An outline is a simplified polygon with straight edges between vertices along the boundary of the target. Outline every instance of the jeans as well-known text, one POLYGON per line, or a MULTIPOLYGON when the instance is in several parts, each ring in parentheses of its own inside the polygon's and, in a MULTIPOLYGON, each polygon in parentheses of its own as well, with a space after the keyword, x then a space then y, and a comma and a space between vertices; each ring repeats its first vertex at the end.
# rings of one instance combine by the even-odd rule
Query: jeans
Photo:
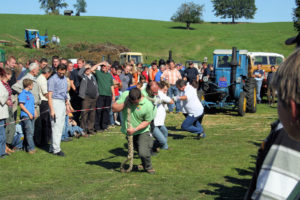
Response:
POLYGON ((62 141, 68 138, 69 138, 68 129, 68 125, 69 117, 70 116, 66 115, 65 120, 65 122, 63 130, 61 139, 62 141))
POLYGON ((6 119, 1 119, 0 122, 0 156, 4 155, 5 154, 6 142, 5 127, 4 128, 5 120, 6 119))
POLYGON ((257 100, 260 101, 261 101, 261 97, 260 94, 263 80, 256 80, 257 92, 257 100))
POLYGON ((18 149, 22 149, 23 147, 24 135, 22 130, 22 126, 20 124, 16 124, 16 129, 12 144, 12 146, 18 148, 18 149))
MULTIPOLYGON (((22 127, 25 138, 25 142, 24 147, 25 147, 27 151, 31 151, 35 149, 35 146, 33 138, 34 134, 34 119, 27 119, 23 121, 22 122, 22 127)), ((23 117, 20 119, 29 118, 27 117, 23 117)))
POLYGON ((168 137, 168 132, 167 128, 163 125, 164 126, 155 126, 153 130, 153 135, 159 142, 162 147, 160 148, 164 149, 168 149, 167 139, 168 137))
POLYGON ((183 122, 181 126, 182 129, 186 131, 188 131, 195 134, 200 134, 204 132, 203 128, 201 124, 204 114, 201 115, 197 117, 192 116, 188 115, 187 116, 185 120, 183 122))
POLYGON ((77 126, 68 126, 68 131, 71 136, 74 136, 75 131, 79 134, 80 134, 84 131, 83 130, 81 127, 77 126))
MULTIPOLYGON (((110 114, 110 123, 111 125, 115 125, 115 122, 114 117, 115 113, 113 112, 112 111, 112 107, 110 110, 109 116, 110 114)), ((117 101, 119 97, 120 96, 115 96, 115 101, 117 101)), ((115 116, 118 116, 119 113, 116 113, 117 115, 115 116)), ((111 105, 114 103, 113 101, 111 105)))
POLYGON ((53 153, 57 153, 61 151, 60 145, 61 141, 62 134, 65 122, 66 111, 66 107, 65 100, 53 99, 52 102, 56 118, 55 122, 53 118, 51 118, 52 136, 52 140, 50 149, 53 153))
MULTIPOLYGON (((169 89, 168 90, 167 95, 171 98, 175 96, 178 96, 179 95, 179 91, 177 87, 175 85, 171 85, 169 89)), ((169 111, 172 112, 174 108, 174 106, 176 106, 176 112, 181 112, 180 100, 177 100, 175 103, 175 105, 173 104, 168 104, 169 111)))

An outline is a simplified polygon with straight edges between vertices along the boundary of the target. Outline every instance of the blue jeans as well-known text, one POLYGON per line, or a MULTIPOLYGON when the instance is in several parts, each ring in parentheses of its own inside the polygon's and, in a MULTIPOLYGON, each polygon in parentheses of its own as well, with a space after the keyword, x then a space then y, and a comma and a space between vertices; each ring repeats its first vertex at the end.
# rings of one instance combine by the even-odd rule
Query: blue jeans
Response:
POLYGON ((168 132, 167 128, 163 125, 164 126, 155 126, 153 130, 153 133, 152 133, 154 137, 158 140, 162 147, 160 148, 164 149, 168 149, 167 139, 168 137, 168 132))
POLYGON ((192 116, 188 115, 187 116, 185 120, 183 122, 181 126, 182 129, 189 132, 196 134, 200 134, 204 132, 202 125, 201 126, 202 119, 204 115, 203 114, 197 117, 192 116))
MULTIPOLYGON (((178 96, 179 95, 179 91, 177 87, 173 85, 168 89, 167 95, 171 98, 175 96, 178 96)), ((172 112, 174 108, 174 106, 176 106, 176 112, 181 112, 180 100, 177 100, 175 103, 175 105, 173 104, 168 104, 169 111, 172 112)))
MULTIPOLYGON (((35 146, 33 138, 34 134, 34 119, 30 120, 32 119, 28 119, 21 122, 22 123, 22 127, 24 135, 26 140, 24 141, 26 141, 25 145, 24 145, 27 151, 31 151, 35 149, 35 146)), ((20 119, 29 118, 27 117, 23 117, 20 119)))
POLYGON ((257 88, 256 87, 257 91, 257 100, 260 101, 261 101, 261 99, 260 94, 263 80, 256 80, 256 84, 257 88))
POLYGON ((6 140, 5 129, 4 125, 5 123, 5 119, 1 119, 3 120, 0 120, 0 156, 4 155, 5 154, 6 140))
POLYGON ((65 120, 65 122, 62 134, 61 139, 61 140, 65 140, 65 139, 69 138, 68 129, 68 125, 69 117, 70 116, 66 115, 65 120))
POLYGON ((83 129, 81 127, 77 126, 68 126, 68 131, 71 136, 74 136, 74 133, 75 131, 79 134, 83 132, 83 129))

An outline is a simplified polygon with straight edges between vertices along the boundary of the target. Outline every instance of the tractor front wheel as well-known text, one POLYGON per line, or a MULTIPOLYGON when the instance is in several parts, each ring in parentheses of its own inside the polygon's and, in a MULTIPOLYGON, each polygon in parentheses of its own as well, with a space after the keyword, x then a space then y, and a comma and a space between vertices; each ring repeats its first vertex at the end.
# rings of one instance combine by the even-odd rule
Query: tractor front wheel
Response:
POLYGON ((244 116, 246 112, 247 105, 247 101, 245 92, 241 92, 240 95, 238 103, 238 113, 240 116, 244 116))
POLYGON ((256 82, 254 78, 249 78, 246 80, 245 91, 246 89, 247 105, 247 111, 251 113, 255 113, 256 111, 256 92, 257 94, 256 89, 256 82))

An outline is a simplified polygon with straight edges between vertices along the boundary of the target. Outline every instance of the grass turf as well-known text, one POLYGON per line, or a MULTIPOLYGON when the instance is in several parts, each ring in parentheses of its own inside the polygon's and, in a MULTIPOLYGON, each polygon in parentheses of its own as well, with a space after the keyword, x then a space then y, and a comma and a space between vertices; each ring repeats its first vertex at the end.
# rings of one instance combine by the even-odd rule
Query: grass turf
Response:
MULTIPOLYGON (((199 141, 193 139, 194 135, 180 130, 181 121, 185 118, 181 115, 172 113, 167 115, 166 125, 169 129, 168 144, 174 149, 170 151, 162 151, 156 156, 152 157, 153 165, 157 172, 154 176, 136 171, 127 174, 119 173, 120 163, 124 161, 127 154, 126 141, 124 135, 119 132, 119 128, 110 129, 110 132, 98 133, 95 137, 75 139, 71 142, 62 143, 62 149, 67 154, 65 158, 54 156, 41 149, 34 155, 30 155, 24 152, 17 152, 5 159, 0 160, 1 171, 0 176, 0 199, 139 199, 241 199, 245 193, 253 170, 258 147, 270 130, 269 124, 277 118, 276 109, 260 103, 257 114, 247 114, 243 117, 235 116, 236 112, 223 112, 205 115, 203 123, 207 137, 199 141)), ((136 158, 133 165, 140 164, 140 160, 136 158)))

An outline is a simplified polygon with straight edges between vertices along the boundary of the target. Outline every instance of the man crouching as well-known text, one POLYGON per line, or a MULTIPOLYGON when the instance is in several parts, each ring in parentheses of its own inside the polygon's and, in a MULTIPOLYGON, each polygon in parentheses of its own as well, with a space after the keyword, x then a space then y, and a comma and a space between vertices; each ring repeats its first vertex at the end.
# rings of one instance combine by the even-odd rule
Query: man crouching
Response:
POLYGON ((141 92, 138 88, 134 88, 129 91, 124 92, 121 96, 119 100, 113 104, 112 108, 113 112, 122 112, 122 127, 121 129, 122 133, 129 135, 133 135, 133 143, 136 148, 141 159, 143 168, 149 173, 155 173, 155 171, 152 167, 151 158, 151 152, 153 144, 153 138, 150 132, 150 124, 154 117, 153 104, 148 100, 142 96, 141 92), (128 112, 130 113, 128 117, 128 112), (130 125, 128 128, 128 124, 130 125))

